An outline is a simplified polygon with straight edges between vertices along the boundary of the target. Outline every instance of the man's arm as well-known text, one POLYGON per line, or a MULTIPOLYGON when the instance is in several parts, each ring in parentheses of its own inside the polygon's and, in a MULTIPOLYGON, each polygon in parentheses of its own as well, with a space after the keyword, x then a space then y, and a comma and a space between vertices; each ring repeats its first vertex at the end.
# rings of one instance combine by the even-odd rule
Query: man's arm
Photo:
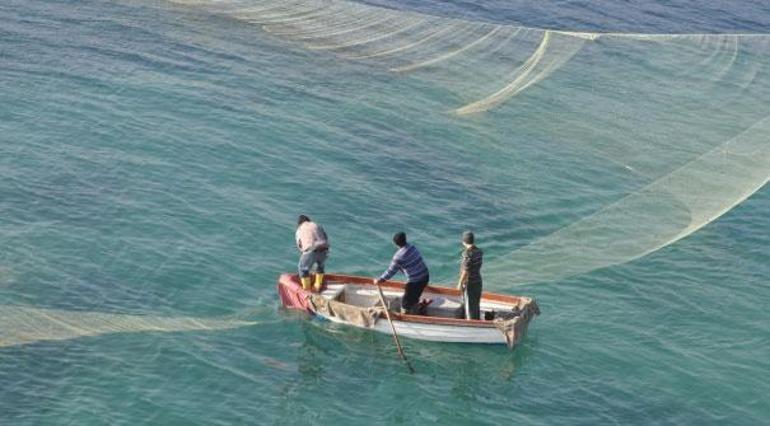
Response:
POLYGON ((323 242, 315 241, 315 247, 313 248, 319 249, 323 248, 328 249, 330 245, 329 242, 328 236, 325 231, 323 227, 321 225, 317 225, 319 235, 323 242))
POLYGON ((375 279, 375 283, 377 284, 387 280, 393 277, 399 269, 399 265, 398 260, 395 255, 389 266, 383 274, 379 278, 375 279))
POLYGON ((318 225, 320 233, 324 241, 328 244, 328 236, 323 227, 319 225, 318 225))
POLYGON ((458 291, 463 289, 467 282, 468 276, 468 270, 470 263, 470 257, 467 251, 463 251, 461 260, 460 275, 457 286, 458 291))
POLYGON ((457 290, 463 290, 467 282, 468 277, 468 273, 466 269, 462 268, 461 271, 457 286, 457 290))

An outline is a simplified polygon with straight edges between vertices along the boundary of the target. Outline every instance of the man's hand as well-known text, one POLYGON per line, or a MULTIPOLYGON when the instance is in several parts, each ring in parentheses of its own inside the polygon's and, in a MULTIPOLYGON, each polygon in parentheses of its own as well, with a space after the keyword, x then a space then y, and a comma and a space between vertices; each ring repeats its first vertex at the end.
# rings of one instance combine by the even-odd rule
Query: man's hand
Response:
POLYGON ((373 283, 374 285, 378 285, 382 283, 384 281, 379 278, 375 278, 374 280, 373 278, 373 283))
POLYGON ((457 286, 457 290, 462 291, 463 291, 465 286, 464 283, 460 282, 458 282, 457 286))

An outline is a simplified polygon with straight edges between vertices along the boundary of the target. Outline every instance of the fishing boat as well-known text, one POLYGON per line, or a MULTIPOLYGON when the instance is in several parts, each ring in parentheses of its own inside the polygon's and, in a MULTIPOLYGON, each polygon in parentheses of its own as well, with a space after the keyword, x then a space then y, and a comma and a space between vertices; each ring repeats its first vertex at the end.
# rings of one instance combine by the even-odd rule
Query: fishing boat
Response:
POLYGON ((423 291, 419 314, 400 313, 400 303, 406 284, 400 281, 386 281, 381 284, 383 299, 371 278, 327 273, 321 292, 315 293, 302 288, 297 274, 286 273, 279 277, 277 288, 283 307, 301 310, 330 321, 392 334, 392 329, 385 319, 385 309, 387 309, 397 334, 405 337, 429 341, 495 344, 507 344, 511 349, 519 342, 526 332, 529 323, 534 316, 539 314, 539 308, 532 298, 484 292, 480 301, 481 320, 465 320, 462 292, 457 289, 430 284, 423 291))

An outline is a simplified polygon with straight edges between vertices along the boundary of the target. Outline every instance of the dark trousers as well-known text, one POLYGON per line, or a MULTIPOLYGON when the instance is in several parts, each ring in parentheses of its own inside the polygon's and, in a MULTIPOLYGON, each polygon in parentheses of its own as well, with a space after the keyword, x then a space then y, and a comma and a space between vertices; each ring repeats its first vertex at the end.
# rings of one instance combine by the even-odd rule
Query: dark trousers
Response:
POLYGON ((409 313, 414 313, 417 304, 421 295, 429 280, 429 276, 423 280, 411 282, 407 282, 404 295, 402 298, 402 312, 409 313))
POLYGON ((465 304, 465 313, 466 319, 480 319, 480 302, 482 291, 482 281, 472 282, 469 281, 466 285, 464 294, 465 304))

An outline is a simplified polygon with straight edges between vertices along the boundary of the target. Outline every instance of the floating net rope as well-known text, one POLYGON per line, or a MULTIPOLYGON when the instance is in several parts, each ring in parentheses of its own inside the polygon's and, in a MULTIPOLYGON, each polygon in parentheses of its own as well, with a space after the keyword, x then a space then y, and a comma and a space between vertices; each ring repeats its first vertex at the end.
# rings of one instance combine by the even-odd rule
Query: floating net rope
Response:
POLYGON ((571 32, 448 18, 361 4, 344 0, 199 0, 172 0, 254 24, 273 36, 293 41, 313 51, 364 63, 437 85, 454 94, 457 104, 445 106, 447 112, 460 118, 492 113, 485 122, 505 130, 512 114, 532 107, 533 99, 557 102, 552 134, 571 149, 582 150, 604 163, 605 173, 625 179, 631 189, 570 224, 538 238, 488 266, 488 270, 504 272, 516 283, 549 281, 636 259, 682 239, 724 214, 766 184, 770 173, 770 80, 766 69, 770 58, 770 37, 766 34, 650 34, 571 32), (559 122, 574 116, 568 129, 559 133, 559 122), (581 121, 581 109, 591 109, 590 122, 581 121))
POLYGON ((221 330, 256 325, 256 322, 235 318, 201 318, 152 316, 37 308, 28 306, 0 305, 0 348, 32 343, 42 341, 63 340, 114 333, 199 331, 221 330))

